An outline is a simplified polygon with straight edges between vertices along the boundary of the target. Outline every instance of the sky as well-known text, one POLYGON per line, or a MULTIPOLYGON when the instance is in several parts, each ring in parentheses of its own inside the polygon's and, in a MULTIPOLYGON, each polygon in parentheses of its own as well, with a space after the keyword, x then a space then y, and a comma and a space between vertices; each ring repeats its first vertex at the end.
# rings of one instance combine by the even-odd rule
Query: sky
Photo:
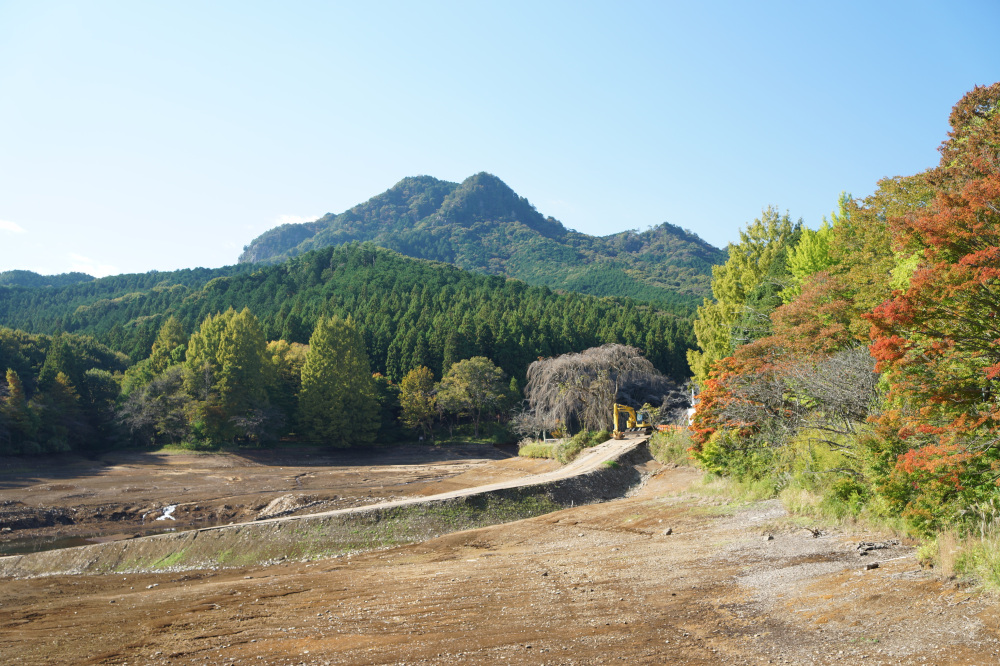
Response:
POLYGON ((951 108, 968 89, 1000 80, 1000 4, 996 0, 933 2, 557 2, 258 2, 0 1, 0 270, 25 269, 47 274, 79 270, 97 276, 235 263, 244 245, 272 226, 339 213, 387 189, 406 176, 425 175, 458 182, 482 170, 498 176, 540 211, 583 233, 603 235, 671 221, 719 247, 738 240, 738 231, 772 204, 814 228, 833 210, 841 190, 860 198, 873 192, 880 178, 917 173, 936 164, 951 108))

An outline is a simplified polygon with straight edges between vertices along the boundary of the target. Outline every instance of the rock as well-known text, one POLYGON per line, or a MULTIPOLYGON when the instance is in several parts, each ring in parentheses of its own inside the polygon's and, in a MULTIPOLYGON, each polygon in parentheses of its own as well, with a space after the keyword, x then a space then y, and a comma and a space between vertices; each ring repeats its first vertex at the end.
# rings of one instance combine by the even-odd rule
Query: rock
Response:
POLYGON ((874 550, 890 548, 901 545, 898 540, 894 539, 880 542, 859 542, 856 546, 859 556, 864 556, 874 550))
POLYGON ((865 567, 866 570, 871 570, 879 568, 879 563, 877 562, 868 563, 865 567))
POLYGON ((256 517, 257 520, 283 515, 298 510, 305 504, 300 496, 290 494, 273 499, 265 508, 260 511, 256 517))
POLYGON ((673 533, 671 528, 667 527, 662 533, 664 535, 670 535, 673 533))
POLYGON ((768 534, 764 537, 764 541, 772 541, 774 540, 774 536, 770 534, 768 534))

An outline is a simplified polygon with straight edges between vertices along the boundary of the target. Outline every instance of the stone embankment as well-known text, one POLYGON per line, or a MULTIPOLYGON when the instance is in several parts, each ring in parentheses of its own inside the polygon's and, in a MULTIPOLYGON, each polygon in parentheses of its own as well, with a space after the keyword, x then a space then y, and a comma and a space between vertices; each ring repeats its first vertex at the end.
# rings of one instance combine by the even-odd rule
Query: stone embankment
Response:
POLYGON ((620 497, 642 481, 642 465, 651 460, 646 438, 637 436, 623 441, 610 440, 581 454, 575 461, 553 472, 430 496, 300 516, 292 516, 132 539, 0 558, 0 577, 25 577, 51 574, 125 572, 224 567, 330 557, 426 540, 444 534, 532 517, 574 505, 586 504, 620 497))

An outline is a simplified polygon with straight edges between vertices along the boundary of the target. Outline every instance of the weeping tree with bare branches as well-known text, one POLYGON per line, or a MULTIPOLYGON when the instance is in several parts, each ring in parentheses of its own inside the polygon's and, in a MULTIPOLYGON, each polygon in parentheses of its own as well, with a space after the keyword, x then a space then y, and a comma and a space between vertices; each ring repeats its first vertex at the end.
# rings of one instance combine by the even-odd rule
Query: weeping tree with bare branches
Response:
POLYGON ((854 436, 871 413, 879 397, 878 380, 874 362, 867 348, 858 346, 815 358, 794 357, 787 361, 770 363, 757 373, 735 374, 722 381, 730 396, 718 410, 722 421, 762 431, 775 445, 789 441, 805 429, 812 432, 810 439, 844 451, 851 458, 845 436, 854 436))
POLYGON ((613 406, 616 402, 638 407, 646 403, 660 404, 665 401, 685 401, 675 383, 661 373, 634 347, 618 344, 608 344, 579 352, 536 361, 528 367, 525 392, 531 416, 521 419, 535 430, 541 422, 549 429, 559 426, 598 430, 610 428, 613 406))

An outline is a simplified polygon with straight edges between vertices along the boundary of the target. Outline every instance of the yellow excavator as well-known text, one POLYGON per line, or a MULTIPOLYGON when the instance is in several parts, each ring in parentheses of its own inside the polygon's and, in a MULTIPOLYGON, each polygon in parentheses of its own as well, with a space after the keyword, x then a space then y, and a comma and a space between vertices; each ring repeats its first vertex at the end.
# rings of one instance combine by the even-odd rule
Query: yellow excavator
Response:
POLYGON ((625 432, 640 431, 646 434, 650 434, 652 430, 652 426, 651 419, 648 413, 644 412, 637 413, 634 409, 628 406, 615 403, 613 409, 614 430, 611 436, 615 439, 624 439, 625 432), (620 426, 620 419, 622 413, 627 414, 626 428, 624 431, 620 426))

